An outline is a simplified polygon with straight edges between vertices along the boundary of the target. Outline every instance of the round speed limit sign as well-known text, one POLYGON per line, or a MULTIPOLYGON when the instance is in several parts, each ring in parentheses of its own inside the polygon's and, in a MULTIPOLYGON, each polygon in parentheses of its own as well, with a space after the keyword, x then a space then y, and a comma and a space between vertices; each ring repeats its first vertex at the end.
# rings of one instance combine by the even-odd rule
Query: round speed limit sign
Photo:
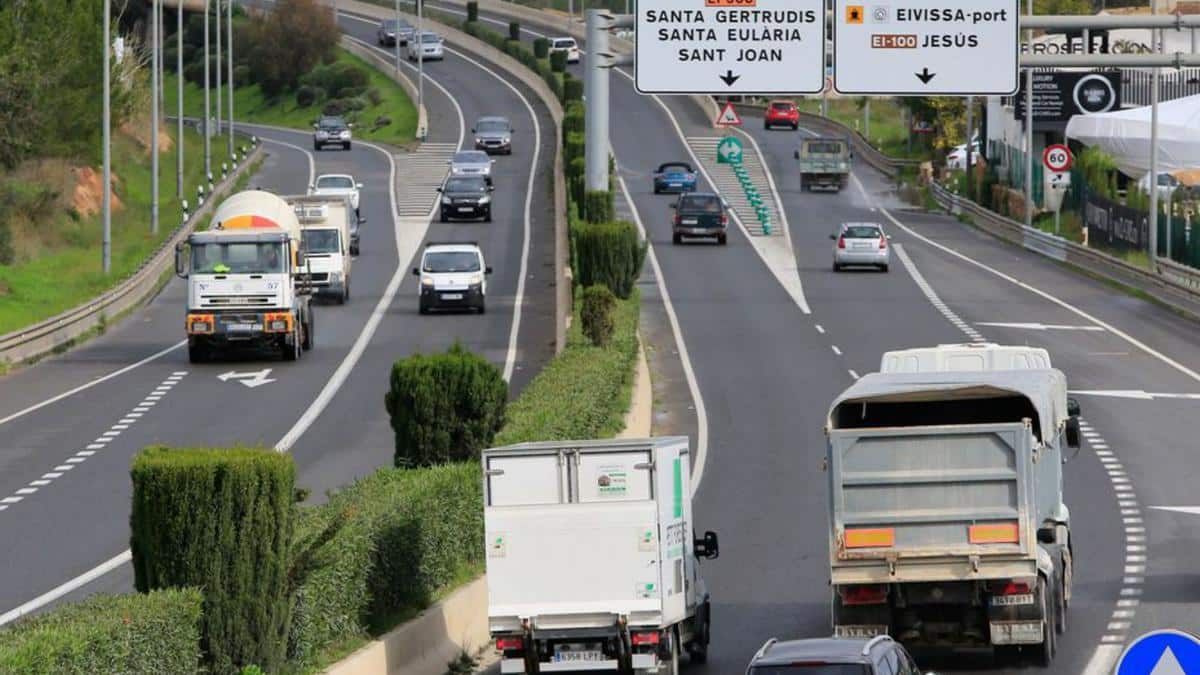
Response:
POLYGON ((1054 144, 1046 147, 1043 153, 1043 162, 1045 167, 1050 171, 1058 173, 1069 171, 1073 162, 1072 154, 1067 146, 1060 144, 1054 144))

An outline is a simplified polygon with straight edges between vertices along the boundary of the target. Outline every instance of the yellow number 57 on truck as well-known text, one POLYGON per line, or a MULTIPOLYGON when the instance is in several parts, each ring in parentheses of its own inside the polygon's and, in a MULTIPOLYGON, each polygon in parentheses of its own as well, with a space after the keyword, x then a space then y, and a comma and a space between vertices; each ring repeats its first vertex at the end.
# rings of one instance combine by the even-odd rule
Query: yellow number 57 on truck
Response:
POLYGON ((313 319, 299 222, 293 207, 279 197, 266 191, 250 190, 232 195, 216 209, 208 230, 193 233, 176 247, 176 274, 188 281, 186 328, 190 361, 202 362, 234 347, 254 347, 279 353, 285 361, 295 360, 313 346, 313 319))

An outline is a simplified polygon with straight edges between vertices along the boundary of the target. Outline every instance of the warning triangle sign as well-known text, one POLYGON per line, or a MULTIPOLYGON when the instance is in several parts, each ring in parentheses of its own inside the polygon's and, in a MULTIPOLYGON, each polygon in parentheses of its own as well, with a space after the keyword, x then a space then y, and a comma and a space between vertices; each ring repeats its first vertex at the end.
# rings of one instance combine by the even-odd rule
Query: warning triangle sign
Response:
POLYGON ((719 126, 739 126, 743 123, 735 110, 731 102, 727 102, 723 110, 714 123, 719 126))

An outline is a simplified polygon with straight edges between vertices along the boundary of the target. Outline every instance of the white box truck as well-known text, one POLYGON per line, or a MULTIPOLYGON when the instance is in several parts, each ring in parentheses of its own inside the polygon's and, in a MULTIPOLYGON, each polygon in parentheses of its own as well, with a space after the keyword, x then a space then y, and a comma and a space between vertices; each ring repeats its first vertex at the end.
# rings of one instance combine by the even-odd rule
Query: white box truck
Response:
POLYGON ((352 261, 358 250, 356 217, 349 199, 344 195, 318 195, 314 196, 296 195, 282 198, 293 207, 300 225, 304 252, 310 275, 309 279, 313 292, 318 296, 329 297, 339 304, 345 303, 350 297, 352 261))
POLYGON ((711 531, 696 539, 693 529, 688 441, 684 436, 646 439, 566 441, 525 444, 486 450, 483 455, 489 629, 501 654, 501 673, 543 673, 581 670, 598 671, 677 673, 681 650, 697 663, 706 660, 710 621, 710 599, 700 573, 698 559, 718 557, 718 536, 711 531))

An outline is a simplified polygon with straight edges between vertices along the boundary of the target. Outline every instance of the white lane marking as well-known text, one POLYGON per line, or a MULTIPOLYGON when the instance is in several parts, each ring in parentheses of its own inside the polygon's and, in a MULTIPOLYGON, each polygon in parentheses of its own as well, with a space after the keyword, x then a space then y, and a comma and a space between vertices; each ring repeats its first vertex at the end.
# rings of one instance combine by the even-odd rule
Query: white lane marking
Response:
POLYGON ((156 360, 169 353, 186 345, 186 339, 175 344, 134 363, 61 393, 55 396, 4 417, 0 419, 0 426, 35 411, 110 380, 156 360))
POLYGON ((815 327, 819 334, 825 334, 825 330, 822 325, 816 323, 815 327))
POLYGON ((968 325, 952 310, 942 301, 936 292, 923 276, 913 262, 902 244, 893 244, 893 249, 903 266, 917 286, 931 303, 944 317, 965 334, 973 341, 979 342, 983 341, 982 335, 968 325))
POLYGON ((1151 506, 1147 508, 1162 511, 1181 513, 1191 515, 1200 515, 1200 506, 1151 506))
POLYGON ((831 345, 831 348, 833 352, 837 355, 842 355, 842 353, 840 349, 835 345, 831 345))
POLYGON ((131 552, 127 550, 122 553, 91 570, 20 606, 0 615, 0 626, 4 625, 55 600, 125 564, 131 561, 131 552))
POLYGON ((22 488, 15 491, 15 495, 28 495, 33 494, 37 492, 37 487, 28 487, 26 488, 22 488))
POLYGON ((86 446, 86 449, 90 450, 94 450, 103 449, 107 445, 104 443, 93 443, 86 446))
POLYGON ((979 322, 975 325, 1010 328, 1025 329, 1039 331, 1053 330, 1103 332, 1104 328, 1097 326, 1061 325, 1034 323, 983 322, 979 322))
POLYGON ((76 453, 76 456, 87 457, 94 455, 96 451, 92 450, 81 450, 76 453))
POLYGON ((23 500, 23 497, 7 497, 3 499, 0 499, 0 503, 9 504, 13 504, 18 503, 23 500))
POLYGON ((860 378, 859 374, 853 369, 849 369, 848 372, 851 376, 852 378, 856 380, 860 378))
POLYGON ((660 266, 655 251, 639 213, 625 182, 624 178, 618 169, 617 182, 643 239, 647 245, 647 258, 653 270, 657 286, 667 314, 697 417, 697 442, 695 462, 691 478, 691 494, 696 495, 703 478, 708 444, 708 425, 706 407, 694 371, 679 322, 660 266))
MULTIPOLYGON (((790 235, 784 244, 787 248, 785 259, 771 258, 773 244, 762 240, 770 238, 753 236, 735 212, 731 216, 748 241, 770 271, 804 314, 812 314, 804 294, 794 250, 790 243, 790 235)), ((666 103, 657 95, 650 96, 663 110, 678 136, 680 142, 707 182, 714 190, 718 190, 717 185, 689 143, 678 121, 666 103)), ((614 70, 632 82, 635 78, 619 68, 614 70)), ((766 165, 760 154, 760 162, 766 165)), ((782 203, 778 203, 778 208, 782 210, 782 203)))
POLYGON ((74 468, 74 465, 68 464, 62 464, 54 467, 54 472, 61 472, 68 471, 74 468))
POLYGON ((77 464, 86 461, 86 458, 82 457, 77 457, 73 456, 64 461, 69 464, 77 464))
POLYGON ((55 472, 50 472, 42 475, 42 479, 52 479, 60 477, 63 473, 55 472))
POLYGON ((30 482, 30 486, 34 486, 39 487, 49 485, 52 479, 41 478, 43 479, 34 480, 30 482))
POLYGON ((1200 400, 1200 393, 1178 393, 1148 392, 1141 390, 1070 390, 1071 394, 1143 400, 1169 399, 1200 400))

